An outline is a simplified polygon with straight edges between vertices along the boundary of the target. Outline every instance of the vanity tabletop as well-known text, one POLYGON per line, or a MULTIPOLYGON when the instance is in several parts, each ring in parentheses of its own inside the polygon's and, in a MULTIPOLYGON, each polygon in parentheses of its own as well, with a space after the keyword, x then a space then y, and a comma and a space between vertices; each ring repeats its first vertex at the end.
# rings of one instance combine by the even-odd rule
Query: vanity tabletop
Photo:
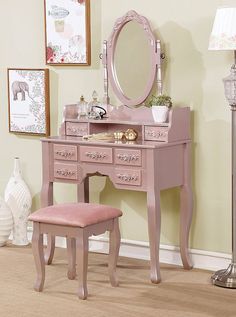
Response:
POLYGON ((88 145, 105 146, 120 147, 120 146, 124 147, 147 148, 155 148, 168 147, 180 144, 186 143, 190 143, 192 141, 189 139, 172 142, 167 142, 145 141, 141 140, 131 141, 121 141, 113 140, 109 141, 99 140, 88 140, 81 138, 83 137, 63 136, 49 136, 51 137, 42 138, 41 140, 42 142, 61 143, 73 144, 88 145))

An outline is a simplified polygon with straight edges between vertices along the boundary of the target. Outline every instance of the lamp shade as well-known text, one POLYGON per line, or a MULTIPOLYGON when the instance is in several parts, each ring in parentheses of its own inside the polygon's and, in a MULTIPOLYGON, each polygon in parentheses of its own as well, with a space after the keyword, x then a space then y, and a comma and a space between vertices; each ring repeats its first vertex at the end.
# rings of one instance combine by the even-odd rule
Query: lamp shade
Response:
POLYGON ((217 9, 215 18, 212 31, 210 38, 209 45, 209 50, 236 50, 236 7, 222 7, 217 9))

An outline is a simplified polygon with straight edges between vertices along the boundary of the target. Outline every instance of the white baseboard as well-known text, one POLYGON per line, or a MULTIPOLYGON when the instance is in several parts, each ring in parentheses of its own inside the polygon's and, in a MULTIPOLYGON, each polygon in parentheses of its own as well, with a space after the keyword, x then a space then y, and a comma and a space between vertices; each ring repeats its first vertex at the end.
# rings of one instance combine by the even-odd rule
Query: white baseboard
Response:
MULTIPOLYGON (((194 268, 198 268, 202 269, 215 271, 221 269, 227 268, 231 260, 231 255, 217 252, 213 252, 201 250, 191 249, 189 251, 193 262, 194 268)), ((122 239, 121 241, 120 256, 146 260, 150 260, 149 250, 149 246, 148 242, 137 241, 122 239)), ((178 247, 167 245, 160 245, 160 262, 169 264, 178 265, 182 265, 179 249, 178 247)), ((108 238, 101 236, 94 236, 90 238, 89 249, 93 252, 108 253, 108 238)), ((56 240, 56 246, 59 247, 66 248, 66 243, 65 238, 57 237, 56 240)), ((28 238, 31 242, 32 234, 32 228, 29 228, 28 233, 28 238)))

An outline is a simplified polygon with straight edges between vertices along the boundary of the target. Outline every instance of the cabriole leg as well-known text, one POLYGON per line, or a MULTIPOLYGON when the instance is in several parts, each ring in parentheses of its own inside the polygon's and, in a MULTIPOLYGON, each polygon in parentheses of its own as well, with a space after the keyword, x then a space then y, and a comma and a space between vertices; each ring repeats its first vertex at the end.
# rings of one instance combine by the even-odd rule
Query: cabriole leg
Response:
POLYGON ((87 278, 88 258, 88 238, 83 229, 79 235, 76 240, 77 265, 78 275, 78 295, 80 299, 86 299, 88 294, 87 287, 87 278))
POLYGON ((43 244, 43 234, 40 233, 39 228, 39 223, 35 222, 34 221, 33 228, 32 247, 33 254, 36 267, 37 275, 37 277, 34 288, 36 291, 41 292, 43 289, 45 278, 45 265, 44 261, 43 244))
POLYGON ((109 234, 109 255, 108 266, 110 281, 112 286, 118 286, 118 281, 116 273, 116 269, 119 253, 120 246, 120 242, 121 238, 120 239, 119 221, 117 217, 114 221, 113 229, 109 234))
POLYGON ((68 272, 67 274, 68 278, 72 280, 75 279, 76 275, 76 242, 75 238, 67 238, 67 244, 68 262, 68 272))
POLYGON ((191 185, 190 162, 190 145, 185 143, 184 154, 184 184, 181 188, 180 195, 180 209, 181 207, 180 216, 180 250, 182 262, 185 269, 190 269, 193 267, 191 259, 189 255, 188 249, 189 237, 189 233, 192 219, 193 207, 193 198, 191 185))
MULTIPOLYGON (((51 182, 44 182, 42 187, 41 194, 41 205, 42 209, 44 207, 51 206, 53 203, 53 183, 51 182)), ((44 255, 45 261, 45 263, 49 265, 51 264, 53 259, 55 248, 55 237, 51 235, 47 235, 47 247, 45 251, 45 257, 44 255)))
POLYGON ((160 198, 160 192, 161 191, 157 190, 151 191, 150 189, 147 193, 148 218, 148 230, 149 234, 150 254, 150 261, 151 269, 150 276, 152 283, 159 283, 161 280, 160 270, 159 257, 160 231, 161 225, 161 221, 160 198))
POLYGON ((89 202, 89 177, 86 177, 82 183, 77 185, 77 198, 78 202, 82 202, 87 203, 89 202))

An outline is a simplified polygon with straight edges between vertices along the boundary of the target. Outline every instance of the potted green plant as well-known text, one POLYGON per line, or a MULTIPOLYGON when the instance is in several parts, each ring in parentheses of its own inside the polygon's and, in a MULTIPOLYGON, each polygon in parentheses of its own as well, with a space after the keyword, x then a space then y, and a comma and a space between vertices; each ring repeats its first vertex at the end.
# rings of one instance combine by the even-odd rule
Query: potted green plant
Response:
POLYGON ((150 99, 149 98, 148 106, 152 107, 152 114, 155 122, 159 123, 163 123, 166 122, 168 115, 169 110, 172 106, 172 104, 171 97, 163 94, 164 95, 157 95, 159 96, 152 95, 150 99))

